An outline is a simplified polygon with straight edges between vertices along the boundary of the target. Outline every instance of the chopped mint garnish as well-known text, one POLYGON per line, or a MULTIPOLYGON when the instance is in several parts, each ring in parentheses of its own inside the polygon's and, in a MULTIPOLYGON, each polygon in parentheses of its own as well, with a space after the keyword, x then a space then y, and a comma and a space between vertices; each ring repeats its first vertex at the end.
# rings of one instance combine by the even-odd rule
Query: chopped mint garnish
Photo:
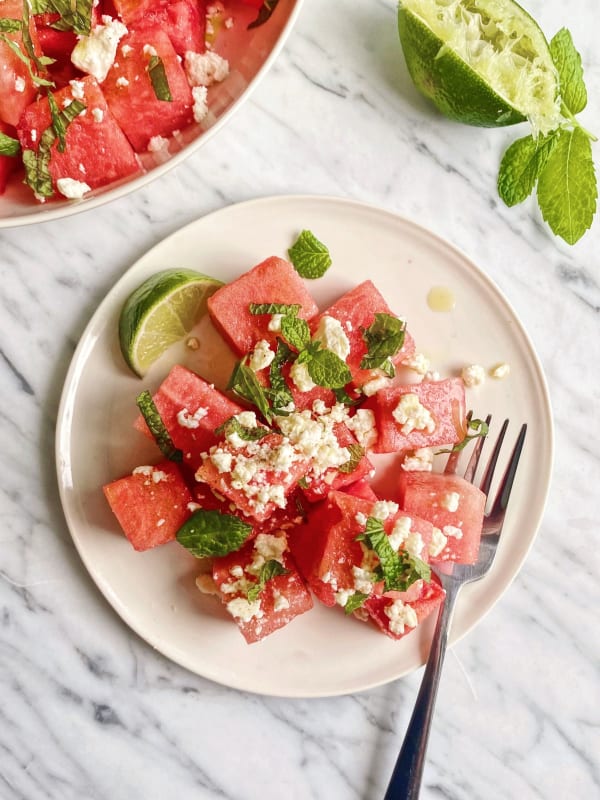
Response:
POLYGON ((583 70, 581 57, 575 47, 570 33, 565 27, 556 33, 550 43, 550 51, 554 64, 558 71, 562 102, 573 115, 579 113, 587 106, 587 92, 583 76, 583 70))
POLYGON ((344 387, 333 389, 333 391, 337 402, 349 406, 354 406, 358 405, 362 402, 363 398, 359 395, 353 398, 346 390, 344 387))
POLYGON ((158 55, 152 55, 149 61, 148 68, 148 72, 156 98, 161 101, 172 102, 172 96, 169 85, 163 61, 158 55))
POLYGON ((0 155, 11 157, 18 155, 20 151, 20 146, 19 141, 5 134, 0 131, 0 155))
POLYGON ((368 599, 369 595, 365 594, 361 592, 354 592, 348 599, 344 608, 345 613, 348 615, 352 614, 355 611, 363 606, 364 602, 368 599))
POLYGON ((253 370, 239 362, 234 369, 230 378, 227 388, 232 391, 238 396, 256 406, 265 419, 269 422, 272 420, 272 414, 264 387, 260 384, 253 370))
MULTIPOLYGON (((47 87, 54 86, 53 82, 40 77, 34 70, 30 59, 20 48, 19 44, 8 38, 8 36, 0 32, 0 41, 5 43, 11 50, 26 66, 32 81, 37 86, 45 86, 47 87)), ((27 5, 24 2, 24 7, 27 5)))
POLYGON ((306 477, 304 476, 297 481, 299 487, 303 489, 308 489, 309 487, 309 483, 306 477))
POLYGON ((530 135, 517 140, 508 148, 502 159, 498 179, 498 191, 501 198, 509 207, 524 201, 532 192, 550 154, 556 145, 557 139, 556 135, 551 134, 547 136, 539 136, 536 140, 530 135))
POLYGON ((241 548, 252 532, 252 526, 235 516, 222 513, 215 510, 205 510, 201 509, 194 512, 190 518, 182 525, 176 535, 177 540, 197 558, 214 557, 224 556, 241 548))
POLYGON ((278 338, 276 354, 270 366, 269 371, 270 388, 267 393, 274 413, 278 415, 286 415, 290 412, 285 410, 293 400, 292 392, 288 386, 282 373, 282 366, 294 358, 291 350, 283 340, 278 338))
POLYGON ((395 371, 390 359, 397 354, 404 344, 405 334, 405 322, 392 315, 382 312, 378 312, 369 328, 362 330, 362 335, 367 347, 367 353, 360 362, 361 369, 382 369, 390 377, 394 377, 395 371))
POLYGON ((436 451, 436 455, 447 453, 454 453, 462 451, 472 439, 483 438, 489 433, 489 427, 487 423, 480 419, 473 419, 468 420, 467 429, 467 435, 450 449, 445 449, 436 451), (472 431, 471 435, 468 431, 472 431))
POLYGON ((307 230, 303 230, 298 237, 296 241, 288 251, 291 262, 298 273, 301 277, 312 279, 322 277, 332 263, 328 248, 315 237, 313 233, 307 230))
MULTIPOLYGON (((56 60, 43 55, 38 56, 32 40, 30 28, 30 14, 28 2, 23 2, 23 10, 21 34, 24 48, 27 55, 39 72, 44 72, 47 66, 56 60)), ((46 86, 53 86, 54 84, 37 76, 33 76, 35 85, 46 86)))
POLYGON ((342 473, 351 473, 355 471, 364 455, 365 455, 365 451, 363 447, 357 443, 346 446, 349 451, 349 460, 338 467, 338 471, 342 473))
POLYGON ((277 576, 289 574, 289 570, 283 567, 279 561, 275 560, 269 560, 261 567, 258 578, 258 582, 248 590, 247 595, 248 602, 253 602, 258 599, 267 582, 277 576))
POLYGON ((351 381, 352 375, 345 361, 331 351, 326 349, 319 349, 311 355, 307 362, 307 369, 310 376, 314 383, 320 386, 333 389, 339 389, 344 387, 351 381))
POLYGON ((290 345, 299 351, 307 347, 310 342, 310 330, 308 324, 304 319, 293 316, 285 316, 281 319, 281 334, 290 345))
POLYGON ((2 18, 0 21, 0 32, 7 33, 13 33, 21 31, 22 24, 21 20, 17 19, 9 18, 2 18))
POLYGON ((404 550, 394 551, 381 521, 373 517, 367 518, 365 531, 356 537, 357 541, 362 541, 379 557, 379 564, 375 570, 376 576, 384 581, 384 591, 406 591, 412 584, 421 579, 429 582, 431 578, 431 571, 429 565, 418 558, 410 555, 404 550))
POLYGON ((255 20, 248 25, 247 29, 250 30, 265 24, 270 18, 278 4, 279 0, 264 0, 262 5, 255 20))
POLYGON ((293 316, 297 316, 302 307, 300 304, 265 303, 260 304, 256 303, 249 303, 249 310, 252 315, 272 315, 277 314, 293 316))
POLYGON ((136 399, 136 403, 143 417, 159 448, 164 456, 169 459, 176 462, 181 462, 183 458, 183 452, 176 448, 158 411, 149 391, 145 390, 139 394, 136 399))
POLYGON ((270 430, 262 426, 248 427, 241 424, 233 415, 215 430, 215 435, 223 434, 227 436, 233 433, 237 434, 243 441, 257 441, 263 438, 269 434, 270 430))

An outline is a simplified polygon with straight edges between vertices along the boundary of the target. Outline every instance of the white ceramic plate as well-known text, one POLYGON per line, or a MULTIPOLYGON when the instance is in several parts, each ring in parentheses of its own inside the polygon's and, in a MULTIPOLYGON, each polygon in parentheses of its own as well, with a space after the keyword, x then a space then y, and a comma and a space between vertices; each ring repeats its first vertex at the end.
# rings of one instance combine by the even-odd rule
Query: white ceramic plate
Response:
POLYGON ((300 11, 302 0, 281 0, 272 16, 265 25, 248 31, 247 23, 256 17, 256 10, 238 0, 229 0, 228 7, 233 13, 237 22, 231 30, 225 30, 220 33, 215 49, 230 62, 230 74, 226 80, 209 88, 209 115, 202 125, 193 124, 175 140, 171 139, 170 150, 171 156, 165 161, 150 154, 143 154, 141 159, 146 170, 143 174, 112 183, 89 194, 82 201, 54 200, 43 205, 35 201, 29 188, 23 185, 20 171, 11 179, 5 193, 0 196, 0 228, 18 226, 57 219, 94 208, 121 197, 146 185, 183 161, 218 131, 244 102, 271 66, 281 49, 300 11))
POLYGON ((137 413, 134 398, 143 387, 154 389, 175 361, 182 360, 222 386, 232 363, 207 320, 200 324, 203 347, 194 354, 175 351, 165 354, 142 383, 128 372, 118 351, 117 320, 124 300, 147 276, 166 267, 188 267, 228 281, 271 254, 284 255, 301 228, 310 228, 330 249, 334 264, 324 278, 309 285, 321 307, 366 277, 372 278, 396 313, 405 315, 419 350, 426 353, 443 376, 456 375, 467 362, 490 367, 503 360, 511 365, 510 377, 469 390, 468 398, 477 416, 493 413, 497 428, 504 417, 512 419, 510 440, 524 421, 530 428, 494 569, 484 580, 463 590, 452 629, 453 641, 465 634, 495 603, 517 573, 531 545, 541 519, 550 480, 553 449, 551 413, 543 373, 529 339, 506 299, 485 275, 462 254, 426 230, 386 211, 344 200, 313 197, 282 197, 257 200, 222 209, 184 228, 153 248, 126 273, 98 308, 81 339, 68 374, 59 413, 57 436, 57 468, 63 507, 75 544, 90 574, 115 610, 137 633, 166 656, 198 674, 230 686, 264 694, 301 697, 334 695, 359 691, 397 678, 423 664, 433 626, 432 620, 398 643, 390 640, 370 626, 345 617, 342 610, 318 606, 260 643, 248 646, 220 604, 194 589, 199 563, 175 542, 140 555, 124 539, 102 495, 102 485, 157 457, 152 445, 130 428, 137 413), (454 311, 436 314, 425 300, 431 286, 447 286, 457 299, 454 311))

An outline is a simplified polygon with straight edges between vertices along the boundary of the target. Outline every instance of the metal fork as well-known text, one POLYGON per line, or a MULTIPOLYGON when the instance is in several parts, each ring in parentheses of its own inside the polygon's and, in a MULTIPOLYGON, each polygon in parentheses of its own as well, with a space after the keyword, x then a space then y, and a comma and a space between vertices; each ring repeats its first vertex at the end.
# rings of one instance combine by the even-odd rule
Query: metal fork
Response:
MULTIPOLYGON (((425 671, 415 706, 384 800, 416 800, 419 796, 427 746, 441 672, 447 647, 450 627, 457 597, 462 587, 467 583, 479 580, 487 574, 493 562, 503 525, 506 510, 525 438, 527 426, 523 424, 491 509, 484 518, 478 561, 473 565, 454 564, 451 573, 435 571, 446 593, 445 599, 440 610, 425 671)), ((488 462, 480 488, 488 497, 495 469, 508 425, 508 419, 503 424, 488 462)), ((473 483, 485 439, 481 436, 477 441, 464 475, 465 479, 473 483)), ((460 453, 452 452, 449 457, 445 470, 445 474, 457 474, 460 453)), ((486 421, 489 427, 491 416, 486 421)))

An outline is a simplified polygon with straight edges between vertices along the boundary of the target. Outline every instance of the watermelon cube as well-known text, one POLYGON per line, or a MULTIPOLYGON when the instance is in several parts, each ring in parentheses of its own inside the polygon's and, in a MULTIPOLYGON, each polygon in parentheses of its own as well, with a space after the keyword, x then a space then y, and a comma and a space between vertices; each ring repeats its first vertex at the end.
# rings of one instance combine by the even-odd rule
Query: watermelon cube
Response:
POLYGON ((140 0, 115 0, 115 6, 120 16, 130 29, 142 31, 148 28, 159 28, 167 34, 176 52, 183 56, 187 51, 204 52, 205 48, 206 6, 205 0, 140 0))
POLYGON ((174 540, 178 530, 191 514, 188 504, 192 502, 192 496, 176 464, 166 460, 152 466, 137 467, 132 474, 111 482, 103 487, 104 494, 124 533, 136 550, 142 551, 174 540))
POLYGON ((437 530, 434 538, 435 544, 431 560, 435 562, 452 561, 459 563, 471 564, 477 561, 486 501, 486 497, 481 490, 457 475, 450 475, 427 472, 403 472, 400 477, 399 489, 402 508, 429 520, 437 530))
POLYGON ((343 491, 352 496, 364 499, 373 503, 377 502, 379 498, 378 497, 367 480, 363 478, 349 485, 344 487, 343 491))
MULTIPOLYGON (((49 167, 54 189, 57 190, 57 181, 62 178, 68 178, 85 183, 92 189, 140 171, 140 166, 133 151, 109 110, 101 90, 94 78, 89 76, 79 81, 77 95, 87 109, 68 125, 65 136, 66 146, 62 154, 58 149, 58 140, 52 146, 49 167)), ((18 133, 22 148, 37 151, 42 134, 52 123, 47 97, 39 99, 26 108, 18 124, 18 133)), ((74 100, 74 88, 69 85, 53 94, 59 110, 74 100)))
POLYGON ((286 625, 297 616, 311 609, 313 601, 298 571, 290 554, 285 533, 281 531, 274 535, 262 533, 238 551, 214 560, 212 576, 223 602, 248 643, 254 643, 286 625), (246 593, 258 583, 261 568, 269 561, 276 561, 285 570, 285 574, 279 574, 266 581, 257 598, 249 600, 246 593))
POLYGON ((300 304, 299 317, 309 321, 318 311, 318 307, 291 264, 278 257, 270 257, 239 277, 229 284, 216 291, 208 300, 208 308, 212 321, 231 347, 238 355, 243 356, 250 352, 261 339, 275 344, 278 331, 268 330, 272 319, 271 315, 252 315, 249 310, 249 303, 261 303, 300 304))
MULTIPOLYGON (((229 399, 211 384, 183 366, 176 365, 171 370, 152 398, 175 446, 184 453, 184 463, 195 470, 203 464, 202 453, 210 449, 220 438, 214 431, 228 419, 244 410, 241 406, 229 399)), ((136 428, 151 438, 151 434, 141 414, 134 424, 136 428)))
POLYGON ((120 42, 116 60, 103 83, 103 90, 112 113, 135 150, 139 152, 145 151, 151 138, 159 136, 168 136, 176 129, 181 129, 193 121, 193 98, 185 73, 167 33, 156 26, 138 31, 132 29, 120 42), (158 99, 149 74, 150 60, 156 56, 161 59, 172 101, 158 99))
MULTIPOLYGON (((37 89, 33 82, 26 63, 17 55, 5 41, 0 41, 0 121, 16 126, 24 110, 34 99, 37 93, 37 89)), ((23 16, 23 0, 3 0, 0 4, 0 19, 12 19, 21 20, 23 16)), ((2 33, 6 38, 16 44, 23 54, 24 50, 22 35, 20 31, 2 33)), ((32 18, 29 27, 32 42, 36 55, 41 55, 40 47, 36 29, 32 18)))
POLYGON ((386 453, 453 444, 462 440, 466 433, 466 414, 464 384, 460 378, 437 381, 424 381, 420 384, 408 385, 394 384, 380 390, 364 404, 374 411, 378 434, 378 438, 373 450, 379 453, 386 453))
POLYGON ((209 484, 213 491, 227 498, 247 516, 261 522, 269 518, 277 508, 285 508, 288 497, 297 483, 307 472, 310 466, 310 459, 302 455, 281 434, 271 433, 257 442, 241 442, 241 446, 225 439, 218 445, 211 448, 208 454, 204 454, 202 466, 196 471, 196 480, 209 484))
MULTIPOLYGON (((0 156, 0 195, 4 193, 9 176, 20 163, 19 157, 0 156)), ((11 126, 5 123, 0 120, 0 132, 12 138, 16 138, 16 130, 11 126)))
POLYGON ((406 593, 396 593, 400 596, 393 596, 385 595, 377 597, 371 597, 365 601, 364 607, 370 618, 381 631, 394 640, 398 640, 418 626, 422 621, 439 607, 443 600, 445 593, 439 584, 434 581, 428 583, 421 581, 414 585, 418 587, 418 592, 409 598, 406 593))

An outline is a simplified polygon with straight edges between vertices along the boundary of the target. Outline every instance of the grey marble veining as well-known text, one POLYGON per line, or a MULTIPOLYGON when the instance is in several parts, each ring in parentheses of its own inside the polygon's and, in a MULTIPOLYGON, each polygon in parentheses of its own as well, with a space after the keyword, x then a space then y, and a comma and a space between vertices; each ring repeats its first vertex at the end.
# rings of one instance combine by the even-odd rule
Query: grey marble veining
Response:
MULTIPOLYGON (((514 585, 479 626, 450 652, 442 682, 423 789, 423 800, 576 800, 600 796, 600 707, 598 611, 600 571, 598 539, 600 302, 599 223, 573 249, 551 238, 532 200, 509 210, 499 200, 494 186, 501 153, 522 129, 484 130, 467 128, 442 120, 411 86, 397 40, 394 1, 306 0, 299 23, 269 75, 224 130, 179 168, 134 195, 71 219, 0 232, 0 416, 2 475, 0 486, 0 796, 4 800, 162 800, 169 797, 206 800, 376 800, 382 796, 417 692, 420 674, 356 696, 308 701, 263 698, 240 693, 203 680, 170 663, 130 632, 98 593, 75 552, 59 504, 54 467, 53 436, 60 393, 73 350, 91 314, 112 284, 143 252, 182 225, 211 210, 258 195, 312 193, 347 196, 384 206, 417 221, 459 246, 494 279, 511 300, 536 345, 550 385, 556 425, 556 458, 553 489, 539 537, 514 585)), ((598 9, 592 0, 570 4, 529 0, 527 6, 549 36, 566 23, 582 53, 590 102, 581 123, 600 134, 600 66, 597 49, 598 9)))

